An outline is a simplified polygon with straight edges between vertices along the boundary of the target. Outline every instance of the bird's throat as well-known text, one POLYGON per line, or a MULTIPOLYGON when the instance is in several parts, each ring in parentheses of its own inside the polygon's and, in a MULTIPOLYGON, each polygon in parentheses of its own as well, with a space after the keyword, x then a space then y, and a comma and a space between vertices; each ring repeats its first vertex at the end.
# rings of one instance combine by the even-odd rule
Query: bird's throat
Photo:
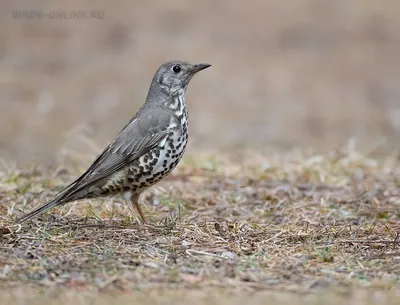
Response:
POLYGON ((178 90, 174 96, 173 94, 171 101, 167 106, 170 110, 171 109, 179 120, 182 126, 187 124, 188 116, 186 105, 185 96, 185 92, 182 88, 182 90, 178 90))

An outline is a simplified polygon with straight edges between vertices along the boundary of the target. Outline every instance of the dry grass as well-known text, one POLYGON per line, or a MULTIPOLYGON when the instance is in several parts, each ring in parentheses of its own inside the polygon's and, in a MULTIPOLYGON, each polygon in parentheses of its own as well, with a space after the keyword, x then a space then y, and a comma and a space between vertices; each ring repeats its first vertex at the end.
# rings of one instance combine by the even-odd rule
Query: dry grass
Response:
POLYGON ((238 305, 246 303, 257 305, 270 304, 285 304, 298 305, 302 304, 315 305, 358 304, 381 304, 394 305, 399 303, 399 296, 392 291, 369 291, 366 289, 359 289, 351 292, 341 291, 331 291, 322 293, 306 294, 298 294, 286 292, 267 291, 250 294, 232 294, 228 291, 219 289, 210 291, 206 290, 159 291, 145 292, 137 291, 121 294, 115 294, 97 293, 81 291, 78 293, 69 291, 57 292, 48 289, 45 293, 34 292, 28 296, 20 294, 21 290, 11 293, 1 293, 1 296, 7 295, 1 299, 5 304, 9 304, 13 303, 35 305, 52 304, 59 305, 72 304, 76 305, 91 304, 101 305, 106 304, 131 304, 135 302, 139 304, 168 304, 185 305, 189 302, 192 304, 206 304, 215 305, 224 304, 238 305))
POLYGON ((52 197, 55 192, 82 172, 85 162, 77 161, 80 165, 74 167, 72 163, 52 171, 38 169, 20 170, 4 165, 0 175, 1 227, 0 274, 1 286, 14 289, 29 288, 36 292, 53 290, 115 293, 139 291, 152 295, 161 290, 187 289, 189 293, 223 290, 237 293, 273 290, 291 292, 345 291, 366 287, 398 294, 400 286, 400 208, 400 180, 398 155, 381 158, 360 155, 355 152, 335 152, 325 155, 316 155, 293 151, 285 154, 244 152, 231 155, 212 154, 200 156, 188 156, 166 181, 146 193, 142 204, 151 223, 148 227, 138 223, 138 219, 119 198, 76 202, 54 210, 20 227, 13 224, 12 218, 52 197))

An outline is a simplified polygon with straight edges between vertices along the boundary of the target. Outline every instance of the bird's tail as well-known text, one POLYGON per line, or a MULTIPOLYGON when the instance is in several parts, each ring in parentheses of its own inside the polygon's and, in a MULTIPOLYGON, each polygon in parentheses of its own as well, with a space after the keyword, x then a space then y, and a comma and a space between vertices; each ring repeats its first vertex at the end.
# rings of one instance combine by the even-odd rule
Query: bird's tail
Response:
POLYGON ((60 205, 64 203, 62 199, 61 201, 60 198, 56 198, 46 203, 40 207, 28 213, 17 219, 16 220, 17 223, 21 223, 31 218, 48 210, 58 205, 60 205))

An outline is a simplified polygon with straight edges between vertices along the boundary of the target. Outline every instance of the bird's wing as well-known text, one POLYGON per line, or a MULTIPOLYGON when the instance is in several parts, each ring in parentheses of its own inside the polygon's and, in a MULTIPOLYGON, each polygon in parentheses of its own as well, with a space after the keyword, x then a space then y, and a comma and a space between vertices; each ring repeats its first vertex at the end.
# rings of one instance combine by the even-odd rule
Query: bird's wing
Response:
POLYGON ((76 181, 72 183, 59 193, 59 199, 64 202, 68 201, 78 192, 100 180, 108 177, 161 143, 164 143, 170 132, 174 130, 180 124, 172 124, 176 119, 170 111, 157 108, 144 110, 133 118, 122 130, 116 138, 105 149, 96 159, 86 172, 79 177, 76 181))

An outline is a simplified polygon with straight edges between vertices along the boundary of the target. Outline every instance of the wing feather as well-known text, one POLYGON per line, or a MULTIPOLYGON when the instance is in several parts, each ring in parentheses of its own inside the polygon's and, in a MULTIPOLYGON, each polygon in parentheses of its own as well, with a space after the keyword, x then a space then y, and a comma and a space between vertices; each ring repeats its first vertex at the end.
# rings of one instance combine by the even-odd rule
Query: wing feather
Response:
POLYGON ((111 175, 124 167, 152 149, 157 146, 168 137, 169 134, 178 124, 170 124, 172 120, 176 120, 174 114, 167 110, 156 108, 152 109, 144 110, 136 119, 132 119, 122 130, 112 143, 106 147, 84 174, 60 192, 60 200, 67 202, 76 194, 82 190, 111 175))

